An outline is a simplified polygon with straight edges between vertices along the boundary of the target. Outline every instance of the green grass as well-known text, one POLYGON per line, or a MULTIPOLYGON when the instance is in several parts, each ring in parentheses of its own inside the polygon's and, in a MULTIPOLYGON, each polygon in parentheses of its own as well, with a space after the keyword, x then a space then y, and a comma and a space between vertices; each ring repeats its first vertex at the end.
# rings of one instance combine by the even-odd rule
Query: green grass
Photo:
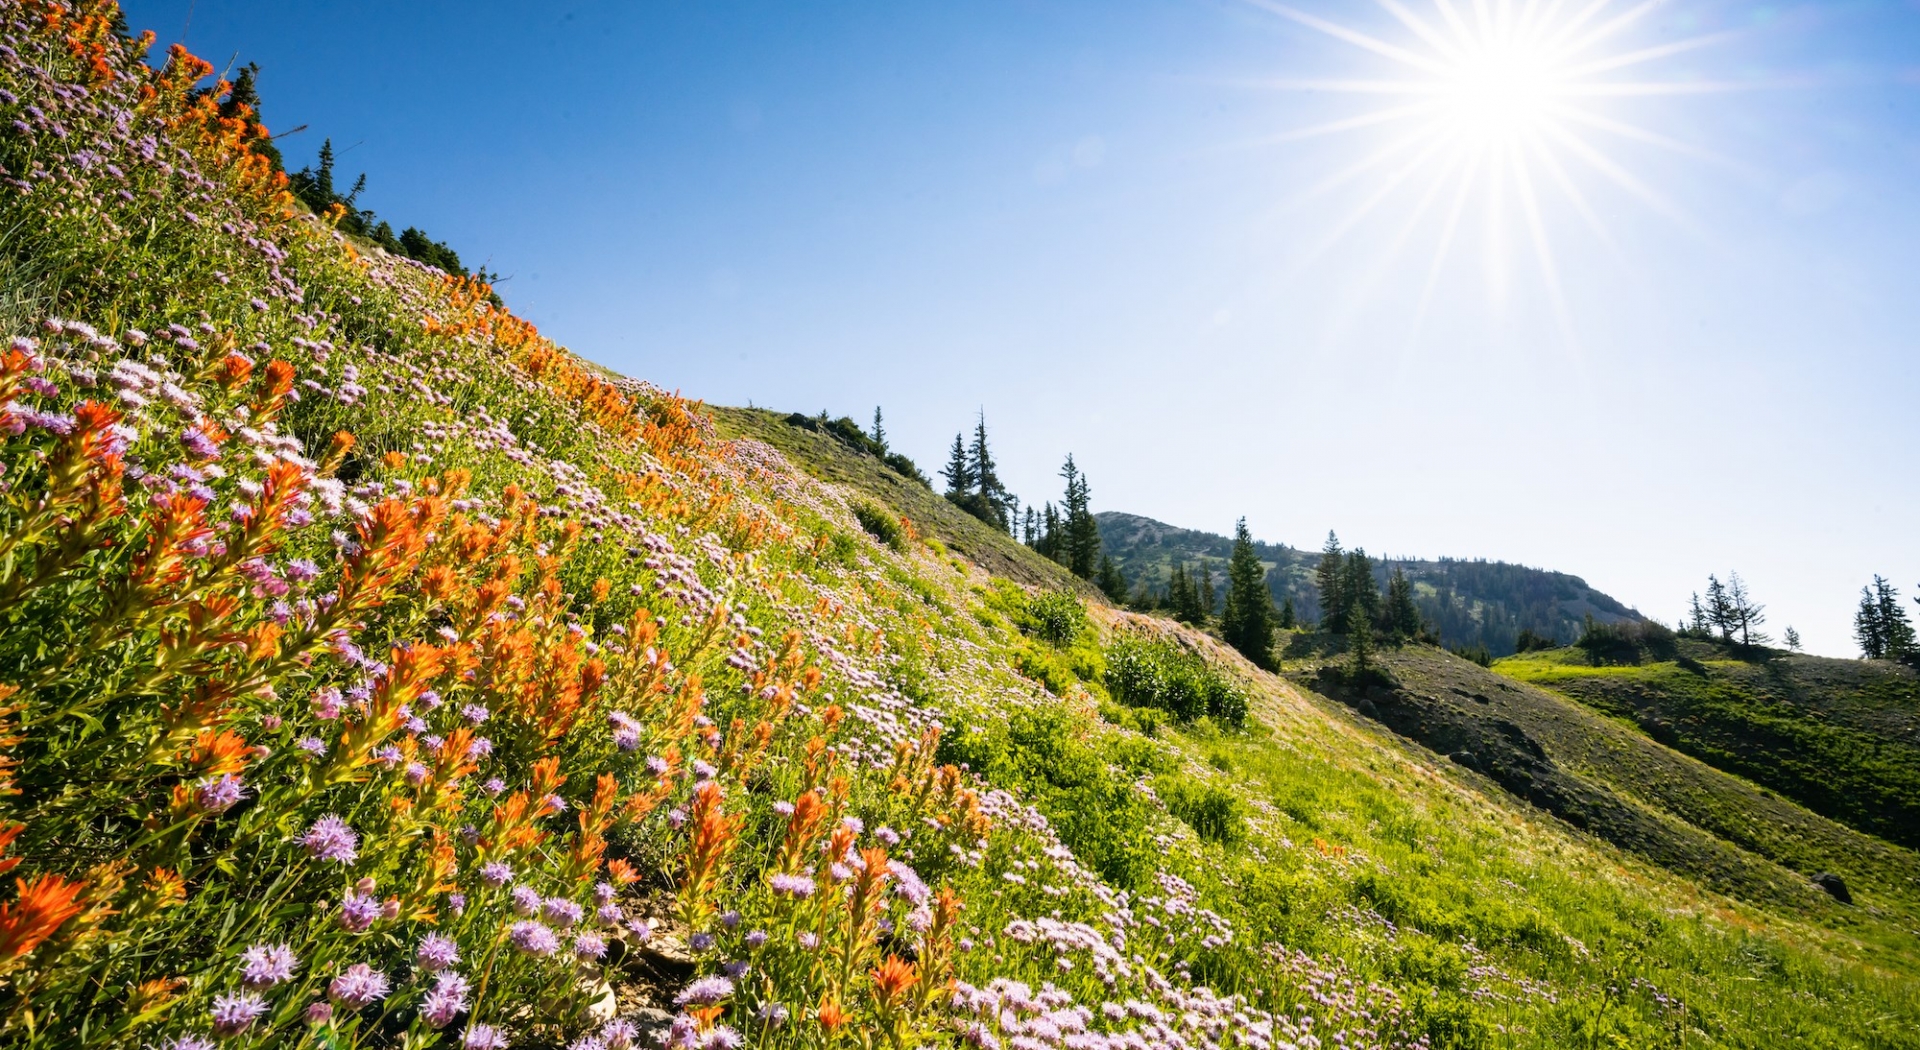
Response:
POLYGON ((1585 667, 1562 649, 1501 660, 1494 669, 1514 678, 1550 688, 1610 715, 1634 722, 1662 741, 1717 768, 1737 774, 1842 823, 1910 847, 1920 847, 1920 678, 1910 669, 1886 662, 1847 661, 1780 654, 1759 664, 1719 658, 1711 647, 1689 642, 1702 673, 1673 662, 1617 667, 1585 667))

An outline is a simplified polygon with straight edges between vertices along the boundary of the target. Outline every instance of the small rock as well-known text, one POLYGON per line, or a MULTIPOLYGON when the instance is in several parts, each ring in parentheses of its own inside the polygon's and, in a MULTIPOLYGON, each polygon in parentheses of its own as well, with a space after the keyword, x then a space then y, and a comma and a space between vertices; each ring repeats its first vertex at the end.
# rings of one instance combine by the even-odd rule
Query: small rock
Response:
POLYGON ((672 1025, 674 1015, 664 1010, 653 1007, 641 1007, 634 1010, 629 1016, 639 1031, 640 1038, 638 1046, 654 1046, 663 1045, 665 1035, 672 1025))
POLYGON ((1375 704, 1369 699, 1361 698, 1355 707, 1356 712, 1364 717, 1378 720, 1378 710, 1375 704))
POLYGON ((1840 903, 1849 905, 1853 903, 1850 893, 1842 877, 1836 874, 1828 872, 1821 872, 1813 876, 1811 880, 1814 884, 1840 903))
POLYGON ((618 1003, 614 988, 602 977, 596 974, 592 980, 582 982, 588 995, 593 996, 593 1000, 586 1008, 587 1015, 593 1022, 602 1023, 612 1020, 618 1014, 618 1003))
POLYGON ((1471 751, 1462 750, 1451 753, 1448 758, 1455 763, 1471 770, 1479 771, 1479 762, 1471 751))

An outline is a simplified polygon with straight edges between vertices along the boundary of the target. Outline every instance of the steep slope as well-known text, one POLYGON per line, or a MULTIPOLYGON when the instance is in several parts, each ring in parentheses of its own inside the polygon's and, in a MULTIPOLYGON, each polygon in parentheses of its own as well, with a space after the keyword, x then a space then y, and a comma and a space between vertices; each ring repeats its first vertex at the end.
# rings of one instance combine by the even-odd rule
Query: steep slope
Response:
POLYGON ((1889 661, 1841 660, 1774 652, 1758 660, 1732 659, 1729 647, 1682 639, 1679 660, 1636 666, 1591 666, 1574 650, 1535 652, 1497 662, 1495 671, 1578 700, 1598 711, 1631 722, 1653 738, 1702 761, 1770 789, 1832 819, 1911 848, 1920 848, 1920 673, 1889 661))
MULTIPOLYGON (((1449 559, 1435 561, 1383 559, 1376 562, 1376 573, 1382 585, 1395 568, 1403 569, 1415 585, 1415 603, 1446 645, 1460 647, 1483 645, 1496 656, 1514 652, 1516 635, 1523 629, 1567 642, 1579 637, 1586 615, 1607 623, 1639 617, 1635 611, 1574 576, 1501 562, 1449 559)), ((1220 571, 1232 549, 1230 536, 1179 528, 1136 515, 1110 511, 1098 513, 1103 549, 1120 564, 1131 586, 1164 586, 1172 563, 1183 560, 1189 567, 1206 558, 1220 571)), ((1319 601, 1312 574, 1320 552, 1256 542, 1256 550, 1268 570, 1268 584, 1277 605, 1290 599, 1301 618, 1311 623, 1320 617, 1319 601)))

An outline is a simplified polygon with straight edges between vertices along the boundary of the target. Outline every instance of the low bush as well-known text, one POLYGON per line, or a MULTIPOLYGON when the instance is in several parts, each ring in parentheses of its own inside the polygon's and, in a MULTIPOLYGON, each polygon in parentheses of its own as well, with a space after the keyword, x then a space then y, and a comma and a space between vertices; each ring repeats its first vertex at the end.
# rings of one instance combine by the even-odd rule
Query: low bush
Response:
POLYGON ((1677 652, 1677 640, 1672 630, 1654 621, 1623 621, 1611 624, 1600 623, 1590 615, 1586 618, 1583 636, 1575 643, 1595 666, 1607 664, 1637 665, 1649 657, 1656 661, 1672 660, 1677 652))
POLYGON ((1558 648, 1562 645, 1553 636, 1537 633, 1530 627, 1520 629, 1515 640, 1515 653, 1524 653, 1532 651, 1544 651, 1558 648))
POLYGON ((907 546, 905 531, 899 520, 887 510, 872 502, 861 500, 852 504, 851 510, 863 529, 895 551, 904 551, 907 546))
POLYGON ((1152 737, 1157 735, 1160 727, 1158 712, 1151 708, 1131 708, 1110 701, 1099 704, 1099 713, 1101 718, 1108 723, 1152 737))
POLYGON ((1490 667, 1493 661, 1493 656, 1484 644, 1476 643, 1472 646, 1450 647, 1449 651, 1455 655, 1483 667, 1490 667))
POLYGON ((1245 691, 1198 656, 1165 641, 1122 637, 1106 650, 1105 685, 1114 699, 1131 707, 1161 709, 1183 723, 1206 717, 1235 728, 1244 723, 1249 705, 1245 691))
POLYGON ((1202 839, 1223 845, 1235 843, 1244 837, 1246 830, 1245 806, 1232 791, 1216 784, 1204 783, 1183 775, 1171 774, 1156 778, 1155 789, 1172 814, 1190 826, 1202 839))
POLYGON ((1024 619, 1021 625, 1027 632, 1057 647, 1065 648, 1072 645, 1089 626, 1089 620, 1081 601, 1066 591, 1055 591, 1028 598, 1023 605, 1024 619))

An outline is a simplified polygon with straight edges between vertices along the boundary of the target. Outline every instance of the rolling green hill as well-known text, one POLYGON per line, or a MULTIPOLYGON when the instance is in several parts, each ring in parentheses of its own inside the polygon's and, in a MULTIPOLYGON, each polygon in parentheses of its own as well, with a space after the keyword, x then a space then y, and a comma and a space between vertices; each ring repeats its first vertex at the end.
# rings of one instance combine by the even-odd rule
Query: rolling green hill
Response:
MULTIPOLYGON (((1515 652, 1515 636, 1524 628, 1567 643, 1579 637, 1587 614, 1604 623, 1637 618, 1640 614, 1574 576, 1502 562, 1457 559, 1423 560, 1379 559, 1375 571, 1382 585, 1395 568, 1401 569, 1415 582, 1415 604, 1446 645, 1457 647, 1483 646, 1496 656, 1515 652)), ((1172 563, 1182 561, 1191 568, 1205 559, 1222 573, 1233 543, 1229 536, 1180 528, 1137 515, 1111 511, 1096 514, 1104 551, 1120 565, 1132 588, 1164 588, 1172 563)), ((1298 614, 1309 623, 1318 620, 1320 607, 1312 576, 1320 551, 1256 542, 1276 604, 1291 599, 1298 614)))
POLYGON ((1839 822, 1913 848, 1920 848, 1920 673, 1890 661, 1842 660, 1774 652, 1757 662, 1732 659, 1726 646, 1682 639, 1680 660, 1637 666, 1590 667, 1575 649, 1534 652, 1498 661, 1495 671, 1583 702, 1595 710, 1630 723, 1670 747, 1771 790, 1839 822))
MULTIPOLYGON (((1485 777, 1516 797, 1663 867, 1689 875, 1722 892, 1803 913, 1826 906, 1811 877, 1823 873, 1840 874, 1860 904, 1894 916, 1909 929, 1920 927, 1920 856, 1816 813, 1774 792, 1669 748, 1633 726, 1551 691, 1518 681, 1430 647, 1411 646, 1385 652, 1379 660, 1393 683, 1355 692, 1342 689, 1325 673, 1337 664, 1309 658, 1295 675, 1343 699, 1370 719, 1485 777)), ((1836 776, 1863 777, 1868 771, 1836 765, 1836 776)))

